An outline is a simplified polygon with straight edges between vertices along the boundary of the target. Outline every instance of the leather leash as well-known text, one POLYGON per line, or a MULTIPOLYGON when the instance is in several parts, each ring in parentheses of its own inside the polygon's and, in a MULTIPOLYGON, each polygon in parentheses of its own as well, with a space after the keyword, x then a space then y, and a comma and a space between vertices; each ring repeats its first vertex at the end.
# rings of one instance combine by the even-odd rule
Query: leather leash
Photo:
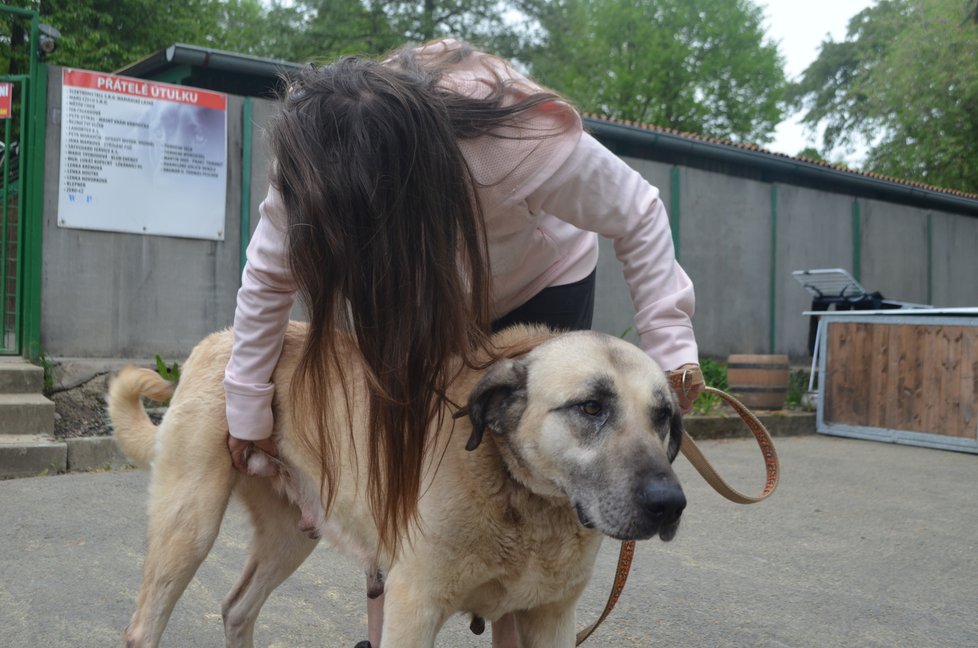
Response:
MULTIPOLYGON (((761 493, 756 496, 745 495, 727 484, 720 476, 684 428, 680 451, 699 473, 719 494, 736 503, 749 504, 764 500, 776 490, 779 480, 779 463, 772 439, 764 426, 750 410, 734 397, 721 390, 705 385, 703 392, 715 394, 731 406, 754 435, 762 452, 766 469, 766 481, 761 493)), ((634 554, 635 541, 622 541, 612 589, 603 611, 597 620, 576 635, 576 645, 580 645, 603 623, 615 606, 626 583, 634 554)), ((696 382, 703 381, 701 376, 694 376, 692 372, 684 371, 670 375, 670 382, 677 391, 685 391, 696 382)))
POLYGON ((760 494, 756 496, 745 495, 727 484, 720 476, 688 433, 684 429, 681 450, 683 454, 706 481, 720 494, 732 502, 743 504, 757 503, 769 497, 776 489, 779 482, 779 462, 772 439, 764 426, 750 410, 734 397, 721 390, 707 386, 703 392, 716 394, 733 408, 753 434, 760 448, 765 463, 766 473, 765 484, 760 494))

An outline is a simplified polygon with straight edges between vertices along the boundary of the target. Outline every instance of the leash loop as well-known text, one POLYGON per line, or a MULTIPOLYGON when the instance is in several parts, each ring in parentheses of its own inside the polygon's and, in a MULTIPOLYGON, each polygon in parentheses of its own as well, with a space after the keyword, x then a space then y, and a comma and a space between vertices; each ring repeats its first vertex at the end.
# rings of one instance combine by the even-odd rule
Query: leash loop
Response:
POLYGON ((764 426, 750 410, 734 397, 723 391, 706 385, 704 391, 718 396, 730 405, 737 413, 755 437, 765 462, 766 476, 765 484, 760 494, 756 496, 745 495, 727 484, 708 460, 689 434, 684 429, 681 451, 701 476, 720 494, 729 500, 741 504, 750 504, 759 502, 770 496, 776 489, 779 482, 780 470, 778 458, 770 435, 764 426))

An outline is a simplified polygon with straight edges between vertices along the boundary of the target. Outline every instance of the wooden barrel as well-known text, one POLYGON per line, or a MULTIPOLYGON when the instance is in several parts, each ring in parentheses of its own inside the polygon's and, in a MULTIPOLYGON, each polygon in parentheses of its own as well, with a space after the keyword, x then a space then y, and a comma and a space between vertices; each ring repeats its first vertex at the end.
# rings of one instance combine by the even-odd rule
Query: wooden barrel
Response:
POLYGON ((765 410, 777 410, 783 408, 789 383, 789 364, 787 355, 745 354, 733 354, 728 357, 728 383, 729 391, 749 408, 765 410))

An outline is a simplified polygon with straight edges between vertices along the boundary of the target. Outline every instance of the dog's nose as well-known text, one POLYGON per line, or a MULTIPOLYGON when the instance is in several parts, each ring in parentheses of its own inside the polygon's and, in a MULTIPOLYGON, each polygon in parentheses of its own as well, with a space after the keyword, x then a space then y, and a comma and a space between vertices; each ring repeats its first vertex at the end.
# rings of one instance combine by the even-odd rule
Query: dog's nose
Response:
POLYGON ((644 510, 653 518, 659 522, 667 524, 678 520, 686 505, 686 499, 682 490, 678 483, 659 479, 647 481, 639 494, 639 501, 644 510))

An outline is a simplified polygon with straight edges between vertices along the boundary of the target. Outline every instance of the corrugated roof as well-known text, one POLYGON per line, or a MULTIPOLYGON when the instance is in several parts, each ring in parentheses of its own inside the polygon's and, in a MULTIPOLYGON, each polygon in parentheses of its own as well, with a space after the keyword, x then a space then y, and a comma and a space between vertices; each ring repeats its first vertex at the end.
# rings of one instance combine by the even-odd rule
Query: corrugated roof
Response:
POLYGON ((895 184, 978 202, 978 194, 931 185, 917 181, 893 177, 877 173, 852 169, 846 166, 806 157, 789 155, 768 150, 756 144, 740 143, 721 138, 714 138, 670 128, 651 125, 631 120, 620 119, 592 113, 584 113, 584 118, 614 124, 649 132, 666 134, 698 142, 721 146, 792 161, 797 161, 854 176, 880 181, 887 184, 895 184))

